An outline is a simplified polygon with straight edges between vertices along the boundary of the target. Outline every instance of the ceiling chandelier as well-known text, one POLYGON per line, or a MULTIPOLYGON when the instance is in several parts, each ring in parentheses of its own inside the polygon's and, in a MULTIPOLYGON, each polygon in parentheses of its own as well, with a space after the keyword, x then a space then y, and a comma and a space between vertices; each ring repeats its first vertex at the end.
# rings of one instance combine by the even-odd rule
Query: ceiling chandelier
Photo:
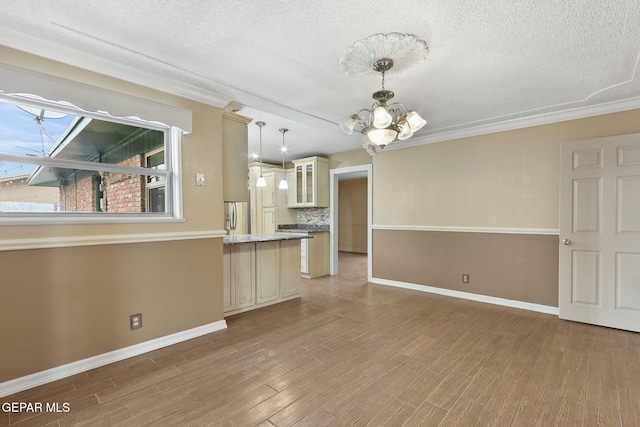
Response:
POLYGON ((396 140, 404 140, 410 138, 427 123, 416 111, 408 109, 404 104, 396 102, 388 103, 394 96, 394 92, 385 89, 385 74, 395 66, 397 71, 401 72, 421 63, 426 59, 428 48, 425 42, 410 34, 391 33, 387 34, 377 34, 358 41, 344 51, 340 60, 340 68, 348 75, 364 75, 373 72, 380 73, 382 80, 382 88, 372 94, 374 101, 370 109, 365 108, 353 114, 339 124, 340 128, 350 136, 356 127, 363 134, 364 148, 371 154, 375 154, 377 147, 381 149, 396 140))

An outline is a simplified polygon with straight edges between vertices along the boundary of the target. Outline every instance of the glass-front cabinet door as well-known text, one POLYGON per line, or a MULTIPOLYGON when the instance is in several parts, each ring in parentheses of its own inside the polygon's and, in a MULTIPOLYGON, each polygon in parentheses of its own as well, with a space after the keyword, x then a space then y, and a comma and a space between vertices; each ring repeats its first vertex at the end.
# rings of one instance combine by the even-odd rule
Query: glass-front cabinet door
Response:
POLYGON ((305 187, 304 178, 305 178, 304 173, 304 165, 296 165, 296 205, 300 206, 305 203, 304 192, 305 187))
POLYGON ((290 188, 288 196, 288 201, 287 206, 291 208, 312 207, 329 207, 329 160, 324 158, 313 157, 303 159, 293 160, 295 168, 291 172, 290 187, 292 182, 294 188, 290 188))
POLYGON ((305 205, 311 206, 315 205, 314 200, 314 193, 313 189, 314 177, 314 167, 313 163, 309 163, 304 165, 305 171, 305 190, 306 188, 305 195, 305 205))

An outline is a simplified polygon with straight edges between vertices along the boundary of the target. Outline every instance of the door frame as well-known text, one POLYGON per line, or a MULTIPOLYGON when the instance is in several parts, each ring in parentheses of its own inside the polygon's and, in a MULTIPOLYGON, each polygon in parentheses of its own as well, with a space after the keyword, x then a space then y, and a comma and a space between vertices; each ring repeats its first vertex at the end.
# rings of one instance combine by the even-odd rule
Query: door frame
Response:
POLYGON ((339 237, 338 228, 338 202, 339 176, 359 172, 366 172, 367 182, 367 280, 372 282, 372 213, 373 209, 372 184, 372 164, 366 164, 364 165, 354 166, 331 169, 330 172, 330 268, 330 275, 338 275, 338 235, 339 237))

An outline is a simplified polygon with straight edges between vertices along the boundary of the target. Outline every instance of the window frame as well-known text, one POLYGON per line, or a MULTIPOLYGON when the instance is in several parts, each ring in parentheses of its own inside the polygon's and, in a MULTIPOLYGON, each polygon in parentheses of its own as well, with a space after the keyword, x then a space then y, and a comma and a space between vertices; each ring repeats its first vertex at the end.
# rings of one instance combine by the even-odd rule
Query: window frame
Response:
POLYGON ((50 101, 32 94, 8 94, 0 93, 0 100, 17 105, 22 105, 54 110, 96 119, 139 127, 163 132, 166 170, 112 164, 32 156, 28 155, 0 152, 0 160, 15 163, 68 168, 101 172, 126 173, 147 176, 151 171, 155 175, 165 176, 165 202, 166 212, 161 213, 153 212, 120 213, 96 212, 0 212, 0 225, 53 224, 126 223, 184 222, 182 203, 181 155, 182 129, 162 123, 145 120, 138 117, 116 117, 104 111, 88 111, 63 101, 50 101))

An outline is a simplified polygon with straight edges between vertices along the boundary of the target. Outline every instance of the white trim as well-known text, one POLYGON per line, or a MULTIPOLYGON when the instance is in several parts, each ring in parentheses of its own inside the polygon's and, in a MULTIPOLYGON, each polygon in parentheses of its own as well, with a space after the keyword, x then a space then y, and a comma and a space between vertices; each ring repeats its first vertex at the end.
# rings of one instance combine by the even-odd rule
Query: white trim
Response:
POLYGON ((338 219, 338 207, 339 199, 338 195, 339 181, 339 175, 347 174, 357 172, 366 172, 367 176, 367 254, 368 252, 367 262, 368 280, 371 281, 373 268, 372 259, 372 234, 373 212, 373 164, 360 165, 348 167, 331 169, 329 183, 330 181, 330 275, 338 275, 338 219))
POLYGON ((92 236, 64 236, 52 238, 3 239, 0 239, 0 251, 73 247, 117 244, 144 243, 185 240, 220 238, 227 234, 223 230, 205 231, 135 234, 106 235, 92 236))
POLYGON ((477 227, 455 226, 428 226, 406 225, 373 225, 372 228, 378 230, 416 231, 437 231, 454 232, 479 233, 519 234, 542 235, 559 235, 559 229, 529 228, 492 227, 477 227))
POLYGON ((53 368, 8 381, 0 383, 0 397, 6 396, 93 369, 126 359, 208 334, 228 328, 225 319, 216 322, 162 337, 127 347, 53 368))
POLYGON ((435 287, 420 285, 378 278, 374 278, 369 282, 377 284, 413 290, 475 301, 526 310, 554 315, 558 316, 558 307, 549 306, 538 304, 483 295, 458 291, 435 287))
POLYGON ((434 130, 434 134, 423 136, 417 136, 398 144, 390 144, 385 147, 384 151, 392 150, 470 137, 519 129, 597 116, 631 110, 640 108, 640 96, 628 99, 590 106, 579 107, 562 111, 550 112, 514 119, 508 119, 493 123, 474 126, 452 131, 442 131, 434 130))

